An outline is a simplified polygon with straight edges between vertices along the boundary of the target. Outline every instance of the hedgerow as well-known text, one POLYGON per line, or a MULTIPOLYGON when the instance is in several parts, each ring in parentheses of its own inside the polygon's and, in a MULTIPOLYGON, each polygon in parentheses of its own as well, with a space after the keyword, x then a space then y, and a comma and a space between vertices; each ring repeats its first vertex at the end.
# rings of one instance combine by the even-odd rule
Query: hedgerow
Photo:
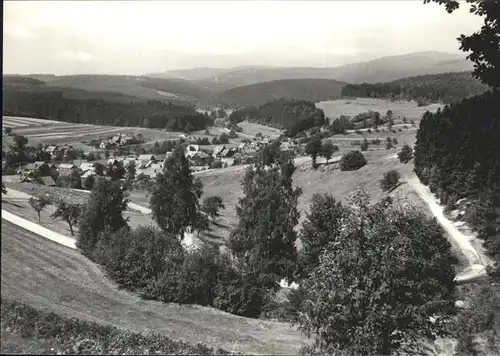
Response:
POLYGON ((176 341, 159 334, 147 335, 121 330, 112 326, 106 326, 91 322, 80 320, 76 318, 66 318, 45 310, 37 309, 20 302, 2 298, 1 303, 1 329, 8 332, 19 333, 24 338, 33 337, 45 342, 58 345, 51 352, 55 354, 176 354, 187 355, 191 354, 204 355, 212 355, 216 354, 227 355, 232 353, 220 348, 215 349, 202 344, 192 345, 182 341, 176 341))

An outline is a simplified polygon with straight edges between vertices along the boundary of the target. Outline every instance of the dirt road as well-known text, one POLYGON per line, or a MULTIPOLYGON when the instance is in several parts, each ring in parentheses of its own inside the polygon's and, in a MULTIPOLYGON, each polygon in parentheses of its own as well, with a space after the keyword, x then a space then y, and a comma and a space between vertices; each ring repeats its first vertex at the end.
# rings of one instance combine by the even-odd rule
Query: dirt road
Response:
POLYGON ((424 186, 416 176, 414 176, 408 180, 408 184, 412 187, 419 196, 425 201, 429 208, 440 224, 448 234, 451 240, 452 244, 458 246, 468 261, 469 265, 466 269, 456 276, 457 282, 466 282, 474 280, 483 276, 486 274, 486 267, 489 263, 488 257, 483 254, 478 252, 470 242, 475 239, 475 235, 466 235, 457 229, 457 227, 443 215, 443 208, 438 202, 428 187, 424 186))

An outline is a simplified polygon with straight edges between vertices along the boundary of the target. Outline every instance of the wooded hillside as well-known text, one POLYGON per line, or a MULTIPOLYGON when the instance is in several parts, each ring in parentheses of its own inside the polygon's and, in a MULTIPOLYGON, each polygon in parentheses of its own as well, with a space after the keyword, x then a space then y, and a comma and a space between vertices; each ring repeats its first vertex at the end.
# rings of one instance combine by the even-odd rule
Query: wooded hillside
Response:
POLYGON ((386 99, 415 100, 425 104, 431 102, 442 102, 446 104, 452 103, 468 97, 484 93, 488 87, 473 77, 470 72, 459 72, 457 73, 447 73, 431 75, 425 75, 406 78, 390 82, 371 84, 367 83, 359 84, 349 84, 343 87, 342 92, 342 96, 347 97, 366 97, 386 99))

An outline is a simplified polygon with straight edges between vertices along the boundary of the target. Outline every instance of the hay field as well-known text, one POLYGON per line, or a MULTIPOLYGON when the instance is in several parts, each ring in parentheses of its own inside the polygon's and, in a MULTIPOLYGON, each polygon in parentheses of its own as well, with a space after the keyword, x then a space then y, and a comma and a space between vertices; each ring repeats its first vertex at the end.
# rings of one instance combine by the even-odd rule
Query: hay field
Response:
POLYGON ((288 324, 244 318, 219 311, 215 309, 196 306, 169 304, 144 300, 130 292, 121 290, 104 275, 100 268, 77 252, 31 233, 5 221, 2 221, 1 272, 1 296, 25 302, 36 308, 44 308, 66 317, 72 317, 142 333, 161 333, 174 339, 194 343, 202 342, 214 347, 219 347, 248 354, 297 354, 302 344, 306 339, 288 324))
POLYGON ((409 120, 419 120, 426 111, 434 112, 440 107, 444 106, 440 104, 435 104, 419 107, 416 102, 398 101, 391 102, 390 100, 363 98, 357 98, 353 99, 344 99, 320 102, 315 105, 325 111, 325 116, 334 119, 340 117, 341 115, 354 116, 361 113, 369 111, 378 111, 381 115, 385 115, 388 110, 392 110, 395 119, 406 117, 409 120))
POLYGON ((142 134, 145 140, 151 144, 157 141, 162 141, 172 139, 177 139, 181 133, 177 132, 167 132, 164 130, 149 129, 136 127, 123 127, 103 126, 83 124, 77 124, 32 118, 4 117, 1 125, 12 128, 12 134, 16 134, 24 136, 28 139, 28 144, 33 146, 39 144, 67 144, 85 150, 94 150, 94 148, 83 143, 94 139, 105 139, 106 137, 120 133, 132 135, 142 134))

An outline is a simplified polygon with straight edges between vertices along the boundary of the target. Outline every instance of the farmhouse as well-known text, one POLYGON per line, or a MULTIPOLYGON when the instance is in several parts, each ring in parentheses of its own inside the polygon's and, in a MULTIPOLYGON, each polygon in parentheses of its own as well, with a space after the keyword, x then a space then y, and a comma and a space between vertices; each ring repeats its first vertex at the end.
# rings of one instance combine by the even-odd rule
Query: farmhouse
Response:
POLYGON ((199 149, 199 145, 191 144, 187 146, 185 150, 185 157, 193 159, 192 158, 198 153, 199 149))
POLYGON ((45 176, 40 178, 43 184, 47 186, 56 186, 56 182, 54 180, 51 176, 45 176))
POLYGON ((59 150, 59 147, 56 145, 51 145, 47 146, 45 149, 44 148, 45 152, 47 152, 52 155, 56 155, 59 150))
POLYGON ((216 158, 220 157, 220 153, 226 148, 224 145, 218 145, 220 146, 216 146, 213 151, 213 157, 216 158))
POLYGON ((204 166, 209 165, 212 159, 212 156, 203 151, 197 151, 195 154, 190 157, 189 157, 192 164, 198 166, 204 166))
POLYGON ((143 167, 144 166, 148 163, 152 161, 154 164, 155 160, 155 156, 151 154, 144 154, 139 156, 138 156, 137 160, 139 164, 139 167, 143 167))
POLYGON ((85 179, 89 177, 89 176, 93 176, 96 175, 95 171, 93 170, 89 170, 85 171, 81 176, 81 179, 85 179))
POLYGON ((82 172, 93 171, 94 171, 94 163, 90 162, 82 162, 79 167, 79 168, 82 172))
POLYGON ((79 170, 78 169, 75 165, 67 163, 61 163, 63 164, 59 164, 57 168, 60 175, 64 176, 69 175, 75 170, 79 170))

